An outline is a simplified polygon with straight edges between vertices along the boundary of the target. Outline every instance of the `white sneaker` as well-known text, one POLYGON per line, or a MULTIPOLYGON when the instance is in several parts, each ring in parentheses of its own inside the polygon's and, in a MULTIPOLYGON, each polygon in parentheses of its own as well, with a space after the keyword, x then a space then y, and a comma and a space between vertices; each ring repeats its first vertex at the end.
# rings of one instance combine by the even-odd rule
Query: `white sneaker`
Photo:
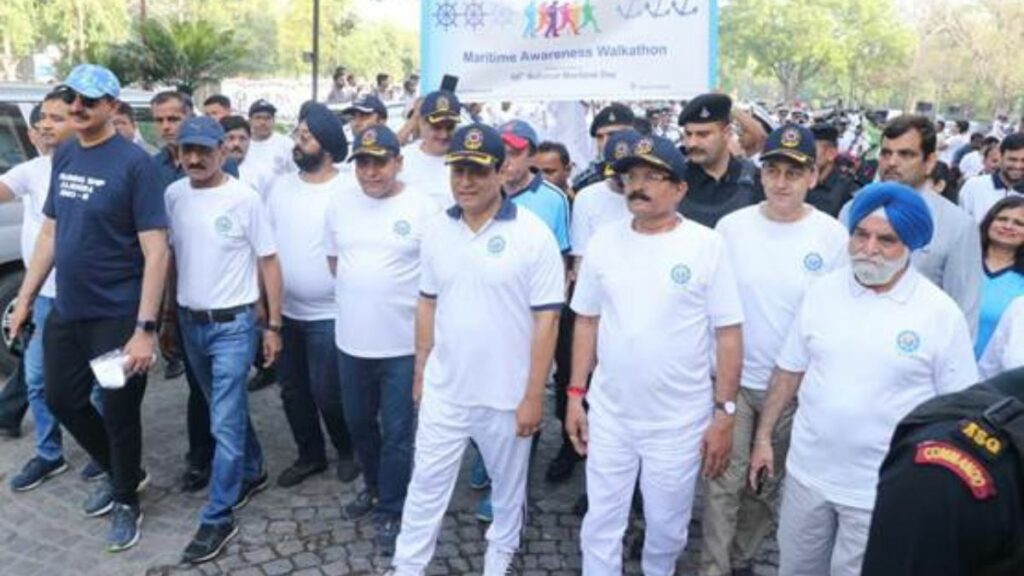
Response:
POLYGON ((513 568, 512 564, 515 556, 515 552, 510 552, 495 550, 489 546, 485 554, 483 576, 504 576, 513 574, 513 568))

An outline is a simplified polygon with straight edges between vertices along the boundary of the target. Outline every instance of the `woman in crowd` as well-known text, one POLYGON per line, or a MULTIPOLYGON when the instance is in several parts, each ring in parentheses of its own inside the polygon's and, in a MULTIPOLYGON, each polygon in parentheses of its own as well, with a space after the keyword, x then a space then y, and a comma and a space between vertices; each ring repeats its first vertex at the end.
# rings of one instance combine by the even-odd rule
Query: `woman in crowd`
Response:
POLYGON ((1024 295, 1024 196, 1012 195, 997 202, 986 215, 980 226, 984 272, 980 310, 979 326, 975 344, 975 356, 981 357, 1002 315, 1014 298, 1024 295))

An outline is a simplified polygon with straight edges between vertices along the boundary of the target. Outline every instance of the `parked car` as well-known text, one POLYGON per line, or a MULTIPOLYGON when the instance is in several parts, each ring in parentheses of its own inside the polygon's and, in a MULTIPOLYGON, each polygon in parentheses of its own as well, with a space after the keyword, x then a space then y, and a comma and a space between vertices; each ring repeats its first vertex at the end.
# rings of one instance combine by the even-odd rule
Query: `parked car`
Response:
MULTIPOLYGON (((12 84, 0 83, 0 175, 17 165, 34 157, 38 154, 28 138, 28 120, 32 107, 41 100, 54 86, 31 84, 12 84)), ((0 327, 0 338, 3 344, 0 348, 0 371, 10 373, 16 361, 9 351, 9 341, 7 330, 11 310, 24 273, 20 241, 23 208, 20 202, 0 203, 0 327)), ((121 99, 134 107, 140 134, 148 141, 153 142, 156 134, 148 104, 153 93, 127 89, 122 91, 121 99)))

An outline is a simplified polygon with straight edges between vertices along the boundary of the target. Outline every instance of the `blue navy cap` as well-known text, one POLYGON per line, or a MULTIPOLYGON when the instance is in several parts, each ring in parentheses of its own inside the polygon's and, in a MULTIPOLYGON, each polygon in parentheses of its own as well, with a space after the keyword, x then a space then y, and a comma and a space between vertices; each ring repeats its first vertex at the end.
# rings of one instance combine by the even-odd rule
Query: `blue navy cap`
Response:
POLYGON ((500 126, 499 131, 505 144, 517 150, 521 150, 531 146, 535 148, 538 143, 538 137, 536 131, 526 122, 522 120, 513 119, 500 126))
POLYGON ((277 108, 271 103, 264 99, 258 99, 250 105, 249 112, 249 117, 262 112, 270 114, 272 116, 276 116, 277 108))
POLYGON ((391 158, 399 156, 401 152, 399 140, 393 131, 385 125, 368 127, 357 135, 354 142, 354 147, 349 162, 360 156, 371 156, 379 158, 391 158))
POLYGON ((625 158, 630 154, 632 147, 642 136, 640 133, 632 129, 625 129, 612 133, 606 141, 601 157, 605 160, 604 176, 607 178, 613 176, 615 172, 611 165, 616 161, 625 158))
POLYGON ((505 146, 501 136, 498 131, 487 125, 479 123, 475 123, 460 128, 453 134, 449 151, 445 158, 446 164, 469 162, 485 166, 495 166, 501 164, 505 158, 505 146))
POLYGON ((784 158, 804 166, 814 166, 816 156, 815 135, 810 129, 794 124, 788 124, 771 132, 768 136, 760 157, 762 162, 775 158, 784 158))
POLYGON ((380 99, 376 95, 368 94, 356 100, 349 106, 342 110, 343 114, 363 113, 368 114, 377 114, 381 120, 386 120, 388 116, 388 112, 386 107, 380 99))
POLYGON ((217 148, 223 143, 225 136, 223 128, 219 122, 207 116, 191 117, 183 121, 179 129, 177 140, 179 146, 188 145, 196 145, 208 148, 217 148))
POLYGON ((677 179, 683 180, 686 168, 686 161, 679 149, 668 139, 656 136, 641 136, 631 148, 629 155, 616 161, 611 165, 616 172, 622 174, 638 164, 646 164, 667 171, 677 179))
POLYGON ((431 124, 447 121, 459 122, 461 111, 461 103, 454 93, 446 90, 440 90, 429 93, 425 96, 420 106, 420 113, 421 117, 431 124))
POLYGON ((120 93, 120 84, 115 74, 105 67, 92 64, 81 64, 72 69, 62 85, 71 89, 83 96, 89 98, 100 98, 106 96, 117 99, 120 93))

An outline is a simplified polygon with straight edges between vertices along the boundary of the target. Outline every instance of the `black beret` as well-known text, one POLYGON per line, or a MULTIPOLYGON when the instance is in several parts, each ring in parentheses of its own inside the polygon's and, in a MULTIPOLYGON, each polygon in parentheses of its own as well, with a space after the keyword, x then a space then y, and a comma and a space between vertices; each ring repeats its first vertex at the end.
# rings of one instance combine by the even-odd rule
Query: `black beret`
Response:
POLYGON ((703 94, 691 100, 679 115, 678 124, 682 126, 692 123, 730 122, 730 118, 732 102, 728 96, 723 94, 703 94))
POLYGON ((826 141, 834 144, 838 143, 839 135, 838 128, 831 124, 825 123, 815 123, 810 127, 816 141, 826 141))
POLYGON ((633 127, 635 119, 634 113, 628 106, 618 103, 613 103, 599 111, 592 121, 590 128, 590 133, 591 137, 597 137, 596 131, 607 126, 618 125, 633 127))

